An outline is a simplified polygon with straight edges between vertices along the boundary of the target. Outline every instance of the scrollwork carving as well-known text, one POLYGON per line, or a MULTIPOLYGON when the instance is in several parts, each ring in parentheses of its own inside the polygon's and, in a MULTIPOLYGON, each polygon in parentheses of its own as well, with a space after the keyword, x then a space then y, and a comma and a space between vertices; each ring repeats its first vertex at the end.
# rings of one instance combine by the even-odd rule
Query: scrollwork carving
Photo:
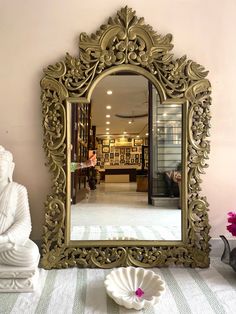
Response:
POLYGON ((177 264, 194 267, 207 267, 209 263, 209 241, 208 204, 205 197, 200 196, 201 175, 207 166, 206 161, 208 157, 210 146, 208 139, 210 124, 210 84, 206 77, 208 72, 200 65, 184 56, 175 60, 170 52, 173 47, 171 34, 164 36, 156 33, 151 26, 145 24, 143 18, 138 18, 132 9, 126 7, 121 10, 95 33, 90 36, 84 33, 80 34, 79 57, 73 57, 68 54, 63 60, 44 70, 45 75, 41 82, 42 92, 44 139, 44 147, 48 161, 48 165, 53 175, 52 186, 53 193, 48 198, 46 205, 45 222, 43 240, 43 255, 41 263, 44 268, 62 268, 75 266, 84 267, 100 267, 104 268, 133 265, 143 267, 155 267, 177 264), (167 99, 182 100, 187 107, 187 163, 186 167, 187 175, 187 198, 186 225, 183 229, 187 240, 183 243, 165 246, 165 242, 156 245, 126 246, 96 247, 67 247, 65 243, 66 189, 66 175, 65 171, 66 157, 66 114, 64 101, 69 97, 86 98, 95 79, 110 68, 118 69, 122 65, 133 66, 134 71, 139 68, 145 69, 149 74, 149 78, 158 81, 162 87, 167 99))

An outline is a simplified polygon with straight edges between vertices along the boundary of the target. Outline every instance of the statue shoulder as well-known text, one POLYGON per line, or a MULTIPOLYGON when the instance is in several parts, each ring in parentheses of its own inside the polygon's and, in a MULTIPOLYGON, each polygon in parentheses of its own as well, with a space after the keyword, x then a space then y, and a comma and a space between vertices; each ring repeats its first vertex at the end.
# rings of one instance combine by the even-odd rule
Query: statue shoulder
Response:
POLYGON ((13 190, 21 194, 25 194, 26 193, 27 195, 27 191, 26 187, 20 184, 15 182, 11 182, 10 184, 13 190))

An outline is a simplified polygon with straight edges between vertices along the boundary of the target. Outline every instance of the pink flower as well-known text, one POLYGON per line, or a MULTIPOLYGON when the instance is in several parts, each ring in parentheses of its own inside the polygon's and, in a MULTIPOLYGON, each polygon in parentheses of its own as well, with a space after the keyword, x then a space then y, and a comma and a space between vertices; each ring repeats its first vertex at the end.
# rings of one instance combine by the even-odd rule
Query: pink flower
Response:
POLYGON ((138 298, 143 297, 141 296, 145 293, 144 292, 141 288, 138 288, 135 292, 136 296, 140 297, 138 298))
POLYGON ((229 218, 228 216, 228 222, 231 224, 227 226, 227 230, 234 236, 236 236, 236 213, 234 212, 229 212, 228 214, 229 218))

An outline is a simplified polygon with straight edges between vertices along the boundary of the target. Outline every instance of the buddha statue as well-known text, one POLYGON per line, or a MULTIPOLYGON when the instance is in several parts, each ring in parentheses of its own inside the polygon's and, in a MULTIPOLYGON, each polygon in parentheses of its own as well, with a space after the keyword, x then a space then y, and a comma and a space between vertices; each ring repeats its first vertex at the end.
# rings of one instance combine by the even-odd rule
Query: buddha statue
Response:
POLYGON ((29 209, 29 205, 27 191, 25 187, 15 182, 12 182, 12 177, 14 168, 13 157, 11 153, 0 146, 0 264, 21 267, 26 267, 38 264, 39 252, 37 245, 29 239, 29 237, 31 230, 31 221, 29 209))

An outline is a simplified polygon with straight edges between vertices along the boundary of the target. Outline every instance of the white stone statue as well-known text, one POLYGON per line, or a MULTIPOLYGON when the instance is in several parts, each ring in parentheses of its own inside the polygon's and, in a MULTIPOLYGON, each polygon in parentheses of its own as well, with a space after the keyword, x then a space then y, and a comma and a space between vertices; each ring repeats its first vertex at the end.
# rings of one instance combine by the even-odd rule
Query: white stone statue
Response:
POLYGON ((26 188, 18 183, 12 182, 12 178, 14 167, 13 158, 11 153, 0 146, 0 264, 22 267, 26 267, 38 264, 39 252, 37 245, 29 239, 29 237, 31 230, 31 221, 29 209, 28 197, 26 188))

